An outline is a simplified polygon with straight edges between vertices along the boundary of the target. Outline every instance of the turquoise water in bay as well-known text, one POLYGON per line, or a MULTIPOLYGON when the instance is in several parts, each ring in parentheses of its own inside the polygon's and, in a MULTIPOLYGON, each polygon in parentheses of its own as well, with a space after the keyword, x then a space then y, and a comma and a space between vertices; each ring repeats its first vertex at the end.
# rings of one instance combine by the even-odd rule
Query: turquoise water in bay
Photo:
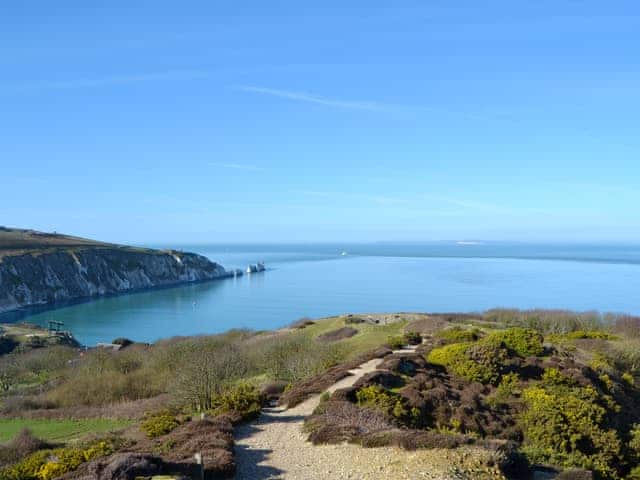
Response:
POLYGON ((365 245, 182 245, 181 249, 200 253, 228 268, 245 268, 247 264, 265 260, 267 272, 240 277, 100 299, 38 312, 32 311, 0 317, 0 321, 24 320, 45 325, 48 320, 62 321, 84 344, 91 345, 123 336, 139 341, 151 342, 163 337, 221 332, 230 328, 270 329, 285 325, 303 316, 318 317, 351 312, 438 311, 478 311, 496 307, 539 308, 558 308, 620 312, 640 314, 640 246, 535 245, 515 244, 459 244, 455 243, 409 244, 378 243, 365 245))

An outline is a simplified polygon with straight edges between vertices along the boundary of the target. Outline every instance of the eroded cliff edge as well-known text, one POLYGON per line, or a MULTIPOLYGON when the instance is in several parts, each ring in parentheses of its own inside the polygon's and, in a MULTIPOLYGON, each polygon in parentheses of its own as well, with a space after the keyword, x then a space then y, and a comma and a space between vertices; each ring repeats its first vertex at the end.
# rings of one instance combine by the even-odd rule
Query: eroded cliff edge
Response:
POLYGON ((93 244, 57 245, 46 245, 42 248, 12 249, 0 250, 0 313, 25 307, 121 293, 164 286, 221 278, 230 275, 222 266, 200 255, 175 251, 165 251, 127 247, 100 243, 93 244))

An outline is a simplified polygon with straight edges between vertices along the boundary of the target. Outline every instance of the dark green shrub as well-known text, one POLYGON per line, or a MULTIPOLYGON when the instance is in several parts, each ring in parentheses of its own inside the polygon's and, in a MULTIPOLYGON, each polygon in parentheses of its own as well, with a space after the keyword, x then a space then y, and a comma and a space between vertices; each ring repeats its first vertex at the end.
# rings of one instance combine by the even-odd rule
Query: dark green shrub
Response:
POLYGON ((146 416, 140 427, 143 432, 150 438, 155 438, 168 433, 177 428, 180 424, 177 416, 169 410, 163 410, 146 416))
POLYGON ((244 420, 255 418, 260 414, 262 406, 262 396, 257 388, 247 383, 241 383, 233 387, 227 389, 213 399, 212 404, 212 412, 217 415, 225 413, 236 413, 244 420))
POLYGON ((434 349, 429 353, 426 359, 429 363, 442 366, 452 373, 467 380, 483 383, 497 383, 508 355, 501 342, 488 338, 474 343, 455 343, 434 349))
POLYGON ((112 344, 119 345, 121 345, 121 348, 124 348, 133 344, 135 343, 131 340, 127 338, 123 337, 118 337, 112 341, 112 344))
POLYGON ((436 337, 440 338, 448 343, 455 343, 472 342, 477 341, 480 337, 480 330, 475 328, 471 329, 467 329, 459 326, 454 326, 454 327, 442 330, 436 333, 436 337))
POLYGON ((19 344, 16 340, 11 337, 3 335, 0 335, 0 355, 9 353, 13 351, 19 344))
POLYGON ((543 342, 543 336, 535 330, 517 327, 492 333, 489 337, 495 340, 500 341, 512 352, 522 357, 534 356, 538 356, 542 355, 544 351, 543 342))

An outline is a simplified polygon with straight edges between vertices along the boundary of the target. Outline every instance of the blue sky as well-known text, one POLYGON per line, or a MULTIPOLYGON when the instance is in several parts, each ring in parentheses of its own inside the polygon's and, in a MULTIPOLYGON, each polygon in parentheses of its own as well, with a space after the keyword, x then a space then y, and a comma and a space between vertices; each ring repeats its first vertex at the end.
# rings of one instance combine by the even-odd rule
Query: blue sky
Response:
POLYGON ((274 2, 56 1, 2 2, 0 14, 0 224, 64 232, 120 242, 261 242, 479 239, 537 241, 640 241, 640 5, 631 1, 372 1, 274 2))

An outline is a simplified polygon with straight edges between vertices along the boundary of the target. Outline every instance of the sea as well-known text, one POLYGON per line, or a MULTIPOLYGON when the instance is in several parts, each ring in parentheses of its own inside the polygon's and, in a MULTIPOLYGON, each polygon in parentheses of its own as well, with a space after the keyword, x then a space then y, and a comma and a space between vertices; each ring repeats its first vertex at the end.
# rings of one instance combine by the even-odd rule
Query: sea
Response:
POLYGON ((82 343, 89 346, 123 337, 142 342, 152 342, 166 337, 216 333, 235 328, 262 330, 283 327, 303 317, 315 318, 348 313, 386 312, 477 312, 499 307, 524 309, 541 308, 640 314, 640 245, 593 245, 462 242, 432 243, 302 244, 253 244, 151 245, 163 248, 169 247, 202 254, 228 268, 246 269, 248 264, 265 261, 266 271, 238 277, 109 297, 47 309, 26 310, 0 316, 0 321, 27 321, 45 326, 49 320, 60 321, 82 343))

